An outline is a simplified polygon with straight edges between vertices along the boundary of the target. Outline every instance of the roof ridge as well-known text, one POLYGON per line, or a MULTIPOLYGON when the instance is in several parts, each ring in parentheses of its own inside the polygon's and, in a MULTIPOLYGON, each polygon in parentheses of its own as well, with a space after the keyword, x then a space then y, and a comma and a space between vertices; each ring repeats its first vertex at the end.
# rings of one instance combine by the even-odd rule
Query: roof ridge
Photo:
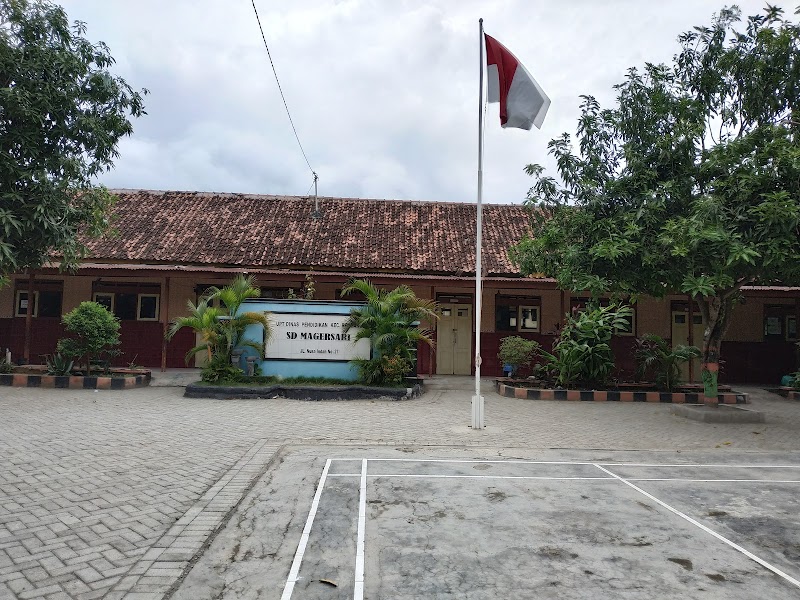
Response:
MULTIPOLYGON (((308 201, 315 198, 309 195, 302 196, 292 195, 247 193, 243 192, 224 192, 193 190, 163 190, 128 188, 109 188, 110 193, 139 194, 145 194, 161 196, 169 194, 180 195, 191 195, 197 197, 228 197, 250 199, 301 201, 308 201)), ((410 204, 416 206, 475 206, 474 202, 438 200, 410 199, 376 198, 348 197, 337 196, 317 196, 318 201, 333 201, 358 203, 377 202, 404 204, 410 204)), ((524 208, 524 204, 493 202, 483 202, 482 206, 501 207, 517 207, 524 208)))

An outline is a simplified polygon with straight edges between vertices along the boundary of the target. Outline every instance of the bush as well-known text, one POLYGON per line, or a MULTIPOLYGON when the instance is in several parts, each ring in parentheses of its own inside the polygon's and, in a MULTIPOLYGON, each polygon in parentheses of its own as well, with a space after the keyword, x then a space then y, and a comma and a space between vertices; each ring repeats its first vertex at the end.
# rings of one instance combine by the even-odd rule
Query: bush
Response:
POLYGON ((401 353, 397 352, 389 356, 384 355, 370 359, 356 359, 352 361, 355 365, 359 375, 358 379, 360 383, 367 385, 378 386, 394 386, 402 384, 410 368, 411 364, 410 360, 401 353))
POLYGON ((680 383, 681 365, 701 355, 701 351, 693 346, 679 345, 672 348, 662 337, 652 334, 647 334, 636 341, 636 347, 634 355, 637 363, 637 376, 642 377, 652 373, 656 385, 664 391, 671 392, 680 383))
POLYGON ((527 340, 518 336, 511 336, 502 338, 499 349, 498 357, 503 364, 513 367, 509 375, 512 377, 516 375, 519 368, 529 366, 537 354, 540 348, 540 344, 532 340, 527 340))
POLYGON ((119 337, 119 331, 120 325, 118 319, 103 306, 95 302, 85 301, 61 318, 67 332, 72 337, 59 339, 57 346, 57 352, 68 358, 81 359, 86 366, 85 374, 89 374, 92 361, 97 360, 104 354, 113 354, 120 342, 119 337))
POLYGON ((629 324, 633 311, 629 306, 612 305, 603 307, 594 304, 575 316, 568 316, 560 338, 554 345, 553 354, 542 352, 548 362, 547 369, 554 374, 557 385, 568 387, 578 386, 599 387, 606 385, 615 364, 610 342, 615 331, 622 330, 629 324))
POLYGON ((245 377, 241 369, 231 363, 229 359, 223 354, 213 355, 211 360, 201 369, 201 381, 205 383, 219 384, 220 383, 237 383, 242 381, 245 377))
POLYGON ((792 381, 791 385, 795 390, 800 391, 800 370, 798 370, 790 375, 792 381))

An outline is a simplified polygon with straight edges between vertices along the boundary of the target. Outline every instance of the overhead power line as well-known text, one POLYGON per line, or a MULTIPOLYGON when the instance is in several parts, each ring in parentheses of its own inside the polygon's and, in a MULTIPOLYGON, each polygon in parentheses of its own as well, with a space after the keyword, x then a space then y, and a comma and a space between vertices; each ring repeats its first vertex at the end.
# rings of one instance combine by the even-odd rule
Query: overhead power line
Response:
POLYGON ((280 83, 264 32, 255 3, 255 0, 251 0, 254 11, 261 34, 264 45, 266 49, 279 91, 285 107, 287 115, 296 139, 304 159, 316 181, 317 175, 311 166, 301 142, 292 118, 289 109, 287 102, 281 87, 280 83))

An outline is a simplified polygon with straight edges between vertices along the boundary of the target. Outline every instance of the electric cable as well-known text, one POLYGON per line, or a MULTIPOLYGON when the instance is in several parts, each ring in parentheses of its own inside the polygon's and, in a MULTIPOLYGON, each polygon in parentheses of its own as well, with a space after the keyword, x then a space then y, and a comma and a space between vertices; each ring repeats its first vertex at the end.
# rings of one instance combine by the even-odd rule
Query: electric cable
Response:
POLYGON ((296 139, 306 163, 314 177, 318 176, 311 166, 300 139, 290 113, 287 101, 282 90, 276 70, 268 45, 258 12, 255 4, 255 0, 251 0, 254 11, 261 34, 276 81, 277 85, 287 113, 288 118, 296 139))

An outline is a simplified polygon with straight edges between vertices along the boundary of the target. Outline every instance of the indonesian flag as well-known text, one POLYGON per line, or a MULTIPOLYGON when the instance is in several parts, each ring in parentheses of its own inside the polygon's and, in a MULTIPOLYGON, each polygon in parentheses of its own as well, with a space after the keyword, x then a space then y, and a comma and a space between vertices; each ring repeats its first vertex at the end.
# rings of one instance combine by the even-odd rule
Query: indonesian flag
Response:
POLYGON ((488 102, 500 102, 500 120, 503 128, 510 127, 530 130, 533 124, 540 129, 551 102, 543 90, 525 68, 509 50, 489 35, 485 35, 488 84, 488 102))

